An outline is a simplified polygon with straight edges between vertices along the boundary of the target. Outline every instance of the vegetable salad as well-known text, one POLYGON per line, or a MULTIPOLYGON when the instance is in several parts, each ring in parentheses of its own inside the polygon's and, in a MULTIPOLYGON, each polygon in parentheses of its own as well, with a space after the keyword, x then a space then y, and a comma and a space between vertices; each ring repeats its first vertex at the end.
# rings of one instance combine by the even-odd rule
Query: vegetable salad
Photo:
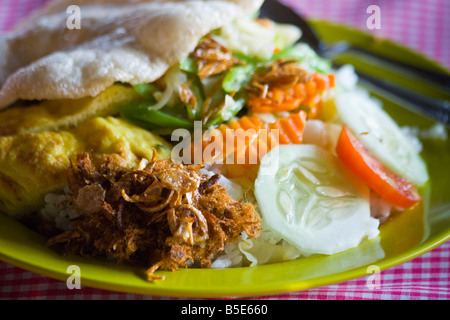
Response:
MULTIPOLYGON (((365 239, 377 237, 380 223, 373 201, 381 201, 391 214, 409 209, 422 200, 418 191, 428 180, 427 169, 419 153, 400 128, 368 93, 358 86, 356 74, 349 65, 335 71, 329 61, 320 57, 306 44, 299 42, 301 31, 296 26, 279 24, 266 19, 248 17, 210 33, 202 38, 193 52, 173 67, 158 81, 133 86, 142 97, 143 101, 119 107, 121 116, 149 130, 168 136, 176 129, 194 130, 196 123, 201 123, 202 132, 217 130, 225 138, 228 129, 253 131, 242 139, 241 147, 214 158, 221 165, 207 164, 231 181, 229 188, 235 187, 252 194, 262 218, 264 230, 303 254, 334 254, 357 246, 365 239), (236 159, 241 155, 248 161, 254 152, 259 152, 257 163, 226 164, 223 160, 231 155, 236 159), (271 136, 271 130, 278 134, 271 136)), ((240 249, 250 261, 263 261, 261 248, 255 251, 255 246, 241 245, 240 249)), ((265 250, 277 250, 272 246, 267 246, 265 250)))

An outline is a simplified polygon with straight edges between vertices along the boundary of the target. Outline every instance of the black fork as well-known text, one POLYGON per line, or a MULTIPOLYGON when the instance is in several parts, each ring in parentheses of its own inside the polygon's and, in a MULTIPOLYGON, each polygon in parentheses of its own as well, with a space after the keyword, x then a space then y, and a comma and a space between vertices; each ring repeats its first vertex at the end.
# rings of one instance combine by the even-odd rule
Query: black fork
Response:
MULTIPOLYGON (((407 74, 415 74, 425 81, 437 87, 443 88, 447 93, 450 92, 450 75, 422 68, 385 57, 364 49, 342 42, 331 45, 324 43, 306 20, 289 8, 285 6, 276 0, 266 0, 261 9, 261 17, 266 17, 278 22, 292 24, 298 26, 302 31, 302 37, 300 41, 308 44, 321 56, 331 60, 338 55, 344 52, 352 52, 371 57, 373 62, 378 65, 395 66, 395 70, 401 70, 407 74)), ((416 113, 447 125, 450 125, 450 101, 437 99, 410 90, 392 82, 374 77, 356 70, 356 72, 362 84, 373 91, 396 102, 407 109, 416 113)))

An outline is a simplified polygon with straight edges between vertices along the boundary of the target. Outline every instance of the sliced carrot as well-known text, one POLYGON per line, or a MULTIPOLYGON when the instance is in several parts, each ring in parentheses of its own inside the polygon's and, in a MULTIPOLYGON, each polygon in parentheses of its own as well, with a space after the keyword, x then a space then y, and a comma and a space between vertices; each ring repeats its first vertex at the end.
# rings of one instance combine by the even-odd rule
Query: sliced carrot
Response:
POLYGON ((283 90, 276 88, 270 92, 269 91, 269 95, 268 95, 274 102, 279 103, 283 102, 285 98, 285 94, 284 94, 283 90))
POLYGON ((279 137, 279 144, 291 144, 289 137, 283 129, 282 131, 279 120, 278 122, 271 123, 267 126, 269 126, 269 130, 278 130, 279 137))
POLYGON ((251 121, 254 126, 254 127, 259 128, 263 126, 263 122, 260 118, 256 116, 251 116, 253 117, 249 117, 250 122, 251 121))
POLYGON ((289 118, 290 118, 293 120, 294 124, 298 130, 303 131, 305 126, 306 120, 306 116, 304 112, 298 112, 300 113, 295 113, 291 114, 289 118))
MULTIPOLYGON (((245 116, 241 118, 240 117, 239 123, 240 127, 246 130, 251 129, 258 129, 259 127, 259 125, 255 125, 252 121, 252 119, 246 116, 245 116)), ((251 117, 254 118, 259 119, 256 117, 251 117)))
POLYGON ((324 75, 326 74, 315 73, 309 81, 297 83, 288 89, 282 89, 279 87, 274 87, 270 88, 264 97, 251 95, 248 101, 248 105, 251 110, 256 113, 263 113, 287 111, 291 111, 297 109, 302 105, 312 109, 321 101, 321 96, 322 92, 335 86, 335 76, 332 74, 324 75))
POLYGON ((307 81, 305 85, 307 96, 312 96, 316 94, 317 90, 317 86, 315 82, 313 81, 307 81))
POLYGON ((335 87, 335 78, 334 74, 323 74, 317 73, 313 75, 313 79, 316 85, 318 91, 324 91, 331 88, 335 87))
MULTIPOLYGON (((258 164, 263 155, 264 155, 276 146, 280 144, 301 144, 307 115, 303 110, 299 112, 291 113, 288 117, 279 119, 272 123, 266 123, 256 116, 244 116, 240 118, 221 125, 215 129, 221 134, 223 141, 218 143, 225 149, 220 152, 214 157, 207 155, 208 160, 218 160, 220 156, 223 161, 230 157, 234 157, 233 161, 244 165, 251 164, 255 159, 258 164), (235 130, 243 130, 240 132, 235 130)), ((203 151, 211 141, 204 141, 210 139, 204 139, 203 144, 203 151)))
POLYGON ((329 84, 330 88, 334 88, 336 85, 335 75, 333 74, 328 74, 328 76, 329 84))
POLYGON ((292 120, 288 118, 284 118, 279 120, 280 126, 281 127, 283 132, 285 132, 289 139, 292 144, 300 144, 301 142, 301 133, 298 132, 296 127, 293 125, 292 120))
POLYGON ((300 99, 302 99, 306 97, 306 91, 305 84, 303 83, 299 83, 295 85, 293 89, 294 89, 294 96, 300 99))
POLYGON ((240 128, 240 127, 239 123, 235 120, 234 120, 230 122, 229 121, 228 126, 231 130, 232 129, 236 130, 240 128))
POLYGON ((313 77, 315 85, 316 84, 317 91, 324 91, 328 88, 329 84, 328 77, 324 75, 316 73, 313 77))

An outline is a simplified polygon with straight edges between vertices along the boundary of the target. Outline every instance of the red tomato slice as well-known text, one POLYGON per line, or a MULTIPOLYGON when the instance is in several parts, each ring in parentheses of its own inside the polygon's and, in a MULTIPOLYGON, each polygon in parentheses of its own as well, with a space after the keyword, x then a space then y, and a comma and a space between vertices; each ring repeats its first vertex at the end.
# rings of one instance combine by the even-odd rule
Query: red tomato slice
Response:
POLYGON ((363 145, 350 131, 345 125, 340 134, 336 149, 337 155, 345 165, 364 181, 376 192, 387 201, 401 208, 409 208, 421 200, 421 198, 415 186, 409 181, 397 175, 386 168, 379 160, 372 156, 368 150, 363 145))

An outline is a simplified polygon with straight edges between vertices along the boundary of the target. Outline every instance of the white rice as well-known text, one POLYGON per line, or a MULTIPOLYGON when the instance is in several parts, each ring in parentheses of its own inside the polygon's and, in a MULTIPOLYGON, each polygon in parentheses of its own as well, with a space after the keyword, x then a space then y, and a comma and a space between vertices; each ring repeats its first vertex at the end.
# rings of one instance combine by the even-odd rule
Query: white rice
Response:
POLYGON ((50 193, 45 196, 45 206, 41 209, 40 213, 43 218, 48 220, 54 222, 56 227, 64 231, 70 229, 70 220, 71 220, 81 215, 81 213, 75 209, 73 204, 71 195, 68 187, 66 187, 62 193, 50 193))

